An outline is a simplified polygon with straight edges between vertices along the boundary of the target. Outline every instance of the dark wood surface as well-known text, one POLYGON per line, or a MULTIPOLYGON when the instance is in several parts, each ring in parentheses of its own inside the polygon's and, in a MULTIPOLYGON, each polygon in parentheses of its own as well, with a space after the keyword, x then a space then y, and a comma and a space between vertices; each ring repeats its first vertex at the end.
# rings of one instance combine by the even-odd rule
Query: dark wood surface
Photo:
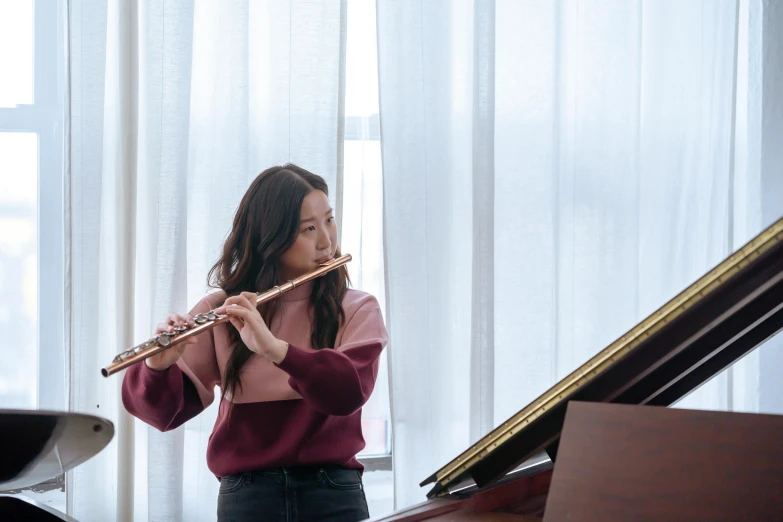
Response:
POLYGON ((464 502, 463 500, 446 498, 436 498, 395 511, 394 512, 369 519, 368 522, 414 522, 422 520, 429 520, 439 515, 452 512, 458 509, 464 502))
POLYGON ((541 522, 541 519, 511 514, 502 513, 484 512, 459 511, 438 516, 430 520, 434 522, 534 522, 541 522))
POLYGON ((378 517, 372 518, 370 522, 408 522, 440 520, 540 520, 552 475, 551 469, 535 475, 523 477, 474 494, 465 498, 449 496, 434 499, 378 517), (500 518, 485 518, 494 512, 500 518), (479 517, 477 518, 463 518, 467 516, 479 517), (507 518, 512 515, 517 518, 507 518))
POLYGON ((617 521, 678 520, 701 521, 749 520, 757 521, 783 520, 783 416, 689 410, 648 406, 571 402, 569 404, 543 521, 617 521))
POLYGON ((511 513, 521 515, 543 515, 542 494, 544 498, 549 489, 552 476, 552 470, 548 470, 536 475, 525 477, 476 493, 467 499, 461 509, 476 511, 494 511, 511 513))

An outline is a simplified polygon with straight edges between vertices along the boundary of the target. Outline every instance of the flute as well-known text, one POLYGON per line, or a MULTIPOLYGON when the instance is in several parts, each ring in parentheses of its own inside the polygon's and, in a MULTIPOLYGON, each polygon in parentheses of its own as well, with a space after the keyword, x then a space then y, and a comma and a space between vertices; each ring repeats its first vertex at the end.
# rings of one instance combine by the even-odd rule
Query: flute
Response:
MULTIPOLYGON (((229 320, 229 316, 225 314, 217 314, 214 309, 208 312, 197 314, 193 319, 197 326, 191 327, 187 325, 175 328, 175 332, 163 332, 138 345, 117 354, 109 365, 101 369, 101 373, 105 378, 138 362, 179 344, 187 339, 210 329, 229 320)), ((327 263, 322 264, 316 269, 284 284, 276 286, 262 293, 257 293, 256 306, 272 300, 287 292, 346 264, 352 259, 351 254, 345 254, 327 263)))

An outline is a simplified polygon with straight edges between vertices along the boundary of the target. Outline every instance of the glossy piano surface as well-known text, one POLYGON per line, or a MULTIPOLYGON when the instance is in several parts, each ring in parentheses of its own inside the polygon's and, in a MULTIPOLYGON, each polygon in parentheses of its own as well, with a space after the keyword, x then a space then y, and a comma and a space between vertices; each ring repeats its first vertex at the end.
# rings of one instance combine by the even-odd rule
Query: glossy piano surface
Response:
POLYGON ((109 444, 114 434, 114 426, 110 421, 96 416, 78 413, 28 410, 0 410, 0 494, 0 508, 0 520, 7 521, 43 522, 54 521, 77 522, 77 520, 37 501, 23 496, 19 490, 54 478, 76 467, 97 454, 109 444))
POLYGON ((55 477, 77 466, 100 452, 110 441, 114 434, 114 427, 110 421, 91 415, 61 412, 17 410, 0 410, 0 491, 14 490, 37 484, 55 477))

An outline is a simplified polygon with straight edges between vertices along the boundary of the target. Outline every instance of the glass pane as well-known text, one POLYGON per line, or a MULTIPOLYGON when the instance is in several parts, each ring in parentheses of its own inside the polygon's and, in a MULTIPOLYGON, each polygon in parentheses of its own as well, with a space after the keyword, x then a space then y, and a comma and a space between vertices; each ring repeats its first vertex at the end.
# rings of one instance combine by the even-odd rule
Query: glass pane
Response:
MULTIPOLYGON (((377 75, 375 2, 371 0, 349 0, 347 25, 345 127, 343 195, 343 209, 341 219, 341 248, 344 253, 349 253, 354 257, 348 268, 354 288, 369 292, 377 298, 385 317, 385 288, 383 258, 382 193, 382 174, 378 122, 378 80, 377 75)), ((362 413, 362 427, 366 445, 359 457, 388 455, 392 452, 387 361, 384 353, 381 358, 379 372, 374 390, 362 413)))
MULTIPOLYGON (((355 288, 369 292, 376 297, 385 317, 385 288, 382 239, 383 235, 382 220, 383 205, 382 194, 382 174, 380 150, 380 142, 376 140, 360 141, 345 141, 344 156, 343 212, 341 221, 342 229, 341 247, 343 252, 352 254, 353 259, 348 268, 352 283, 355 288)), ((391 432, 387 360, 384 353, 381 359, 375 388, 362 413, 362 427, 366 445, 360 456, 391 454, 391 432)))
POLYGON ((18 104, 33 104, 33 66, 34 62, 33 53, 34 32, 33 28, 34 14, 34 0, 0 0, 0 79, 0 107, 14 107, 18 104))
POLYGON ((0 296, 0 333, 0 408, 37 408, 37 307, 37 155, 38 143, 36 134, 0 132, 0 296))
POLYGON ((347 11, 346 66, 346 82, 345 113, 346 117, 357 116, 369 116, 378 112, 379 102, 378 95, 376 23, 375 2, 368 0, 349 0, 347 11))

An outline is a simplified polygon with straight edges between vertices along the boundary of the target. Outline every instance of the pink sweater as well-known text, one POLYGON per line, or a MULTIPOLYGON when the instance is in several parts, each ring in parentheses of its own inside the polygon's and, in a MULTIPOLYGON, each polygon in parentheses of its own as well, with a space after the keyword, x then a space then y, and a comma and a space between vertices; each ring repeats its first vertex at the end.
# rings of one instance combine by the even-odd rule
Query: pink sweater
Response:
MULTIPOLYGON (((253 355, 242 369, 242 389, 233 397, 225 397, 235 404, 228 424, 226 403, 221 405, 207 449, 207 465, 217 478, 239 472, 274 467, 332 463, 363 470, 356 456, 365 446, 361 428, 361 409, 372 393, 377 375, 380 355, 389 340, 377 300, 367 293, 349 289, 343 301, 346 320, 338 332, 334 349, 313 350, 310 343, 311 325, 308 308, 312 282, 282 295, 279 311, 270 329, 275 336, 290 343, 286 358, 278 365, 261 356, 253 355)), ((198 343, 188 346, 178 363, 164 371, 151 370, 143 361, 127 369, 122 385, 122 401, 128 412, 161 431, 172 430, 197 415, 215 400, 215 386, 220 386, 232 348, 229 342, 230 323, 224 323, 196 337, 198 343)), ((225 294, 218 292, 205 297, 190 311, 193 315, 214 309, 225 294)))

